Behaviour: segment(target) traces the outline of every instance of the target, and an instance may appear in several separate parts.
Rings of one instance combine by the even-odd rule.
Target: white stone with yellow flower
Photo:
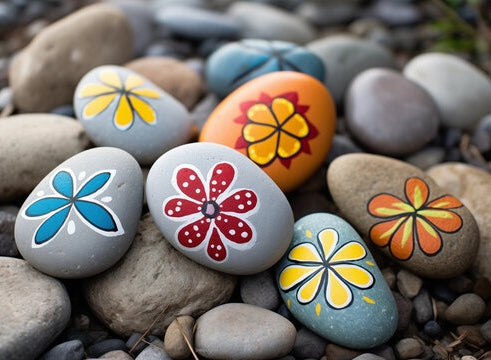
[[[118,147],[132,154],[141,164],[148,165],[154,162],[161,154],[174,147],[187,142],[191,135],[191,119],[184,105],[142,76],[128,69],[117,66],[101,66],[92,70],[81,79],[74,94],[74,106],[77,117],[82,123],[88,135],[96,145]]]
[[[294,236],[289,249],[277,266],[277,281],[282,298],[294,316],[308,328],[330,341],[352,348],[370,348],[383,343],[391,337],[397,327],[397,308],[390,290],[375,262],[363,241],[353,228],[345,221],[337,216],[325,213],[307,215],[295,223]]]

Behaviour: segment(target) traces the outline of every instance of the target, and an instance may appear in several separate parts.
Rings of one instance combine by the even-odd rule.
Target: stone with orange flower
[[[212,143],[192,143],[177,147],[167,152],[156,161],[150,170],[147,178],[146,191],[148,206],[157,226],[169,242],[179,251],[196,262],[213,269],[231,274],[242,275],[258,273],[267,269],[273,265],[283,256],[291,241],[293,229],[293,213],[285,196],[273,181],[250,160],[226,146]]]
[[[340,217],[327,213],[314,213],[302,218],[295,223],[293,240],[287,252],[276,268],[276,276],[281,296],[294,317],[317,334],[334,343],[351,348],[360,349],[372,348],[389,340],[397,328],[398,314],[396,303],[388,285],[364,242],[352,226]]]
[[[335,109],[333,101],[328,91],[323,84],[311,76],[297,72],[283,71],[263,75],[244,84],[223,100],[208,118],[201,132],[199,140],[203,142],[213,142],[225,145],[243,154],[264,170],[285,193],[295,189],[310,177],[322,164],[330,148],[335,128]]]
[[[143,165],[150,165],[161,155],[169,149],[187,142],[192,134],[192,126],[189,114],[184,105],[160,88],[142,76],[129,69],[117,66],[100,66],[87,73],[80,81],[75,91],[73,101],[77,118],[81,121],[88,136],[97,146],[108,146],[121,148],[132,155]]]
[[[386,157],[368,154],[349,154],[338,158],[329,166],[327,178],[330,192],[341,211],[366,239],[394,260],[419,275],[430,278],[450,278],[462,273],[474,263],[479,245],[479,231],[474,217],[461,201],[440,188],[431,178],[418,168],[398,160]]]

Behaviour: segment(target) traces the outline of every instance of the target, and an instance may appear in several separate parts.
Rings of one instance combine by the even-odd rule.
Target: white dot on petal
[[[212,180],[211,183],[212,185],[216,185],[217,183],[217,181],[216,180]]]
[[[218,220],[220,221],[222,218],[221,216],[218,216],[217,219]]]
[[[222,181],[221,184],[225,186],[227,184],[226,181]]]
[[[243,210],[244,209],[244,205],[243,204],[239,204],[238,207],[238,209]]]
[[[224,222],[227,223],[228,223],[228,219],[224,219]]]
[[[219,253],[216,253],[215,256],[216,257],[218,258],[219,257]]]
[[[235,195],[234,198],[235,200],[239,200],[240,199],[240,195],[236,194],[238,195]]]
[[[181,209],[178,205],[175,209],[176,212],[179,212]]]
[[[221,168],[220,170],[219,168],[216,172],[217,174],[221,174],[222,172]]]
[[[238,225],[238,227],[243,227],[243,223],[241,222],[239,222]]]
[[[180,201],[179,200],[176,204],[179,206],[182,206],[182,202]]]
[[[215,248],[215,245],[213,244],[210,245],[211,248]]]
[[[199,238],[201,237],[201,234],[200,233],[196,233],[196,237]]]
[[[191,245],[192,241],[191,239],[190,239],[188,239],[188,243],[190,243]]]
[[[222,248],[221,244],[220,246],[219,244],[217,247],[217,250],[221,250]]]
[[[75,224],[73,220],[70,220],[68,224],[67,229],[68,234],[72,235],[73,234],[75,233]]]
[[[236,233],[234,229],[230,229],[232,230],[229,230],[229,234],[231,235],[235,235],[235,233]]]
[[[206,220],[207,223],[210,223],[211,220],[208,218]]]
[[[250,198],[252,196],[250,192],[248,192],[244,195],[248,198]]]
[[[248,204],[246,205],[251,205],[252,204],[252,200],[251,202],[250,200],[246,202]]]
[[[193,181],[196,179],[196,176],[193,174],[189,176],[189,179]]]
[[[241,237],[243,238],[247,238],[248,234],[248,233],[244,231],[244,232],[241,233]]]
[[[173,215],[174,211],[172,210],[168,210],[167,214],[169,215]]]
[[[37,191],[37,196],[39,196],[39,197],[44,195],[46,193],[43,191],[39,191],[38,193]]]
[[[189,183],[187,182],[183,182],[182,185],[185,189],[186,188],[189,186]]]
[[[194,231],[196,231],[200,228],[196,225],[194,225],[193,228]]]
[[[199,188],[194,191],[198,194],[199,194],[201,190]]]
[[[200,211],[201,211],[201,207],[199,206],[197,206],[197,210]]]
[[[216,188],[212,188],[212,192],[216,192]]]
[[[220,193],[223,191],[221,190],[217,191]]]
[[[189,235],[189,231],[187,231],[184,233],[186,237],[187,236]]]
[[[200,223],[203,224],[204,224],[204,220],[201,220]]]

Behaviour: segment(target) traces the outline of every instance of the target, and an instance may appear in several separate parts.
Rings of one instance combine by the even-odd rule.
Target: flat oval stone
[[[329,189],[334,200],[342,212],[358,231],[391,258],[418,275],[431,278],[449,278],[459,275],[473,264],[479,244],[479,233],[476,222],[467,208],[456,198],[440,188],[430,177],[421,170],[404,162],[386,157],[368,154],[348,154],[335,159],[329,167],[327,177]]]
[[[323,84],[311,76],[296,72],[282,71],[264,75],[250,81],[237,89],[220,103],[206,121],[200,135],[199,141],[220,143],[241,152],[264,170],[276,183],[285,192],[295,189],[319,169],[327,155],[332,141],[336,118],[334,104],[329,93]]]
[[[445,126],[466,129],[473,128],[483,117],[491,112],[491,81],[487,75],[468,62],[456,56],[442,53],[427,53],[415,57],[404,67],[404,75],[424,88],[432,97],[441,115],[442,122]]]
[[[398,316],[396,303],[386,282],[364,242],[351,225],[344,220],[334,215],[326,213],[315,213],[302,218],[295,223],[293,240],[287,252],[276,268],[276,275],[281,296],[294,317],[314,332],[328,340],[347,347],[357,349],[371,348],[388,341],[397,328]]]
[[[87,134],[96,145],[117,147],[128,152],[143,165],[150,165],[164,152],[189,140],[192,132],[191,119],[184,105],[139,74],[129,69],[116,66],[102,66],[89,71],[80,81],[76,88],[73,100],[77,117],[82,123]]]
[[[276,359],[289,353],[294,345],[296,334],[295,326],[285,318],[271,311],[252,305],[240,303],[229,303],[217,307],[202,315],[196,322],[195,341],[196,352],[207,358],[229,360],[254,359]]]
[[[211,143],[193,143],[180,146],[166,153],[157,160],[150,170],[146,186],[146,192],[149,209],[158,227],[168,241],[179,251],[191,259],[207,267],[227,273],[244,275],[261,272],[276,263],[285,252],[291,240],[293,225],[293,214],[287,199],[274,182],[251,161],[237,152],[225,146]]]
[[[396,156],[411,153],[421,149],[427,143],[436,137],[439,123],[439,117],[435,106],[430,96],[420,87],[397,72],[389,69],[376,68],[362,71],[351,83],[346,95],[345,104],[345,114],[346,122],[350,131],[361,144],[378,153]]]
[[[208,58],[206,66],[206,77],[208,85],[214,93],[223,98],[241,85],[261,75],[277,71],[296,71],[308,74],[316,78],[320,81],[324,81],[325,70],[322,60],[312,52],[293,43],[280,41],[271,41],[256,39],[248,39],[238,42],[230,43],[219,48]]]
[[[133,240],[141,213],[143,198],[143,177],[139,164],[127,153],[117,148],[95,148],[79,153],[62,163],[48,174],[36,187],[23,204],[16,219],[15,232],[16,243],[20,253],[32,266],[45,273],[59,278],[79,278],[92,276],[107,269],[116,263],[124,254]]]

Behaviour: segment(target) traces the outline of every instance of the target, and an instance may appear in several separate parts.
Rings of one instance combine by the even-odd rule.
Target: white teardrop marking
[[[68,224],[67,229],[68,234],[72,235],[74,234],[76,229],[75,224],[73,220],[70,220]]]
[[[84,171],[83,171],[79,174],[78,179],[79,181],[83,180],[86,176],[86,172]]]
[[[106,197],[101,198],[101,201],[107,203],[112,201],[112,197],[108,196],[104,196]]]

